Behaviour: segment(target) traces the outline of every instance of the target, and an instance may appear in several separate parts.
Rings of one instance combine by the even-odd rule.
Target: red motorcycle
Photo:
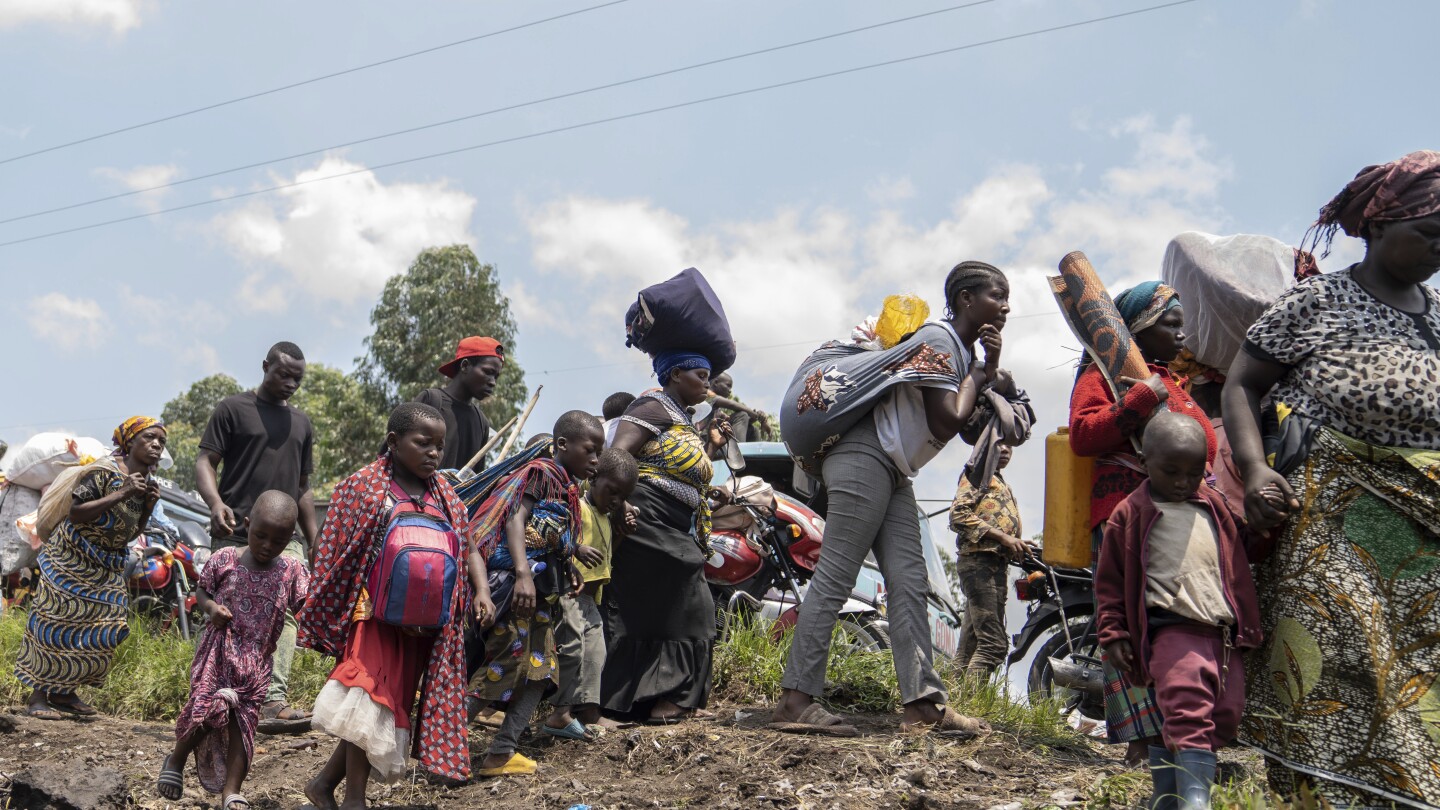
[[[181,636],[189,641],[197,632],[202,621],[194,590],[204,565],[210,555],[210,549],[186,543],[183,535],[189,524],[182,528],[173,539],[167,531],[148,531],[131,543],[131,562],[125,566],[133,609],[141,614],[158,620],[162,629],[178,626]]]
[[[777,639],[796,622],[804,592],[819,560],[825,525],[824,519],[800,502],[776,491],[759,478],[747,477],[726,482],[732,501],[714,511],[705,575],[717,607],[717,626],[722,632],[729,617],[747,614],[771,621],[772,636]],[[846,601],[839,614],[840,627],[857,646],[878,651],[889,647],[888,626],[879,607],[856,596]]]

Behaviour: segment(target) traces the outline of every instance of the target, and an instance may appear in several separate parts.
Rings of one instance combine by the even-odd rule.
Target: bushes
[[[189,695],[189,669],[195,650],[194,643],[183,641],[175,631],[159,632],[144,619],[132,614],[130,635],[118,648],[114,663],[103,687],[81,689],[81,696],[106,714],[137,720],[169,721],[175,718]],[[13,666],[28,616],[21,610],[10,610],[0,617],[0,700],[11,705],[22,705],[30,691],[16,679]],[[327,659],[307,650],[297,650],[291,677],[290,698],[295,705],[309,707],[333,665]]]

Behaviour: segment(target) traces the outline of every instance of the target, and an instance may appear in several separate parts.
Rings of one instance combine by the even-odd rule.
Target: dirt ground
[[[898,716],[856,718],[864,734],[858,739],[840,740],[786,735],[765,730],[766,711],[759,707],[717,706],[718,720],[611,732],[595,743],[559,742],[532,736],[521,750],[542,764],[535,777],[479,781],[458,787],[441,787],[413,775],[393,785],[371,784],[372,808],[568,808],[581,803],[597,810],[625,808],[974,808],[1066,806],[1103,801],[1124,770],[1116,751],[1078,738],[1052,747],[1027,746],[1001,731],[973,741],[898,734]],[[202,792],[190,767],[184,799],[173,803],[156,798],[153,781],[172,740],[172,726],[104,718],[87,721],[43,721],[12,714],[0,716],[0,800],[9,808],[72,807],[82,810],[111,806],[150,808],[215,806],[216,798]],[[246,790],[256,810],[300,807],[305,801],[299,789],[330,754],[334,741],[318,733],[300,737],[257,737],[257,755]],[[472,751],[478,759],[488,742],[491,730],[476,725],[471,738]]]

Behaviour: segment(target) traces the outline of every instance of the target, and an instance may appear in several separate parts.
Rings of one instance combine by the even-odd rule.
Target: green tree
[[[315,443],[313,453],[314,469],[310,479],[316,500],[327,499],[335,486],[361,467],[373,460],[384,436],[385,417],[366,396],[364,387],[357,379],[334,368],[312,362],[307,367],[303,383],[291,401],[292,405],[307,415],[315,427]]]
[[[167,445],[175,465],[165,474],[184,490],[194,490],[196,486],[194,468],[198,453],[198,445],[210,416],[219,401],[244,390],[235,379],[225,374],[215,374],[193,383],[190,388],[167,403],[160,414],[167,427]]]
[[[374,332],[365,342],[366,353],[358,362],[357,376],[378,408],[384,411],[430,387],[444,385],[445,379],[436,369],[454,356],[455,346],[464,336],[487,335],[499,340],[507,350],[506,362],[494,394],[483,406],[488,418],[498,427],[521,410],[527,395],[521,368],[513,359],[516,327],[493,265],[481,264],[467,245],[454,245],[423,250],[405,273],[388,280],[370,317]]]

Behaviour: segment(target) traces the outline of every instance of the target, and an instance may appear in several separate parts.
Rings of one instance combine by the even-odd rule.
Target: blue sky
[[[1318,208],[1362,166],[1435,145],[1440,113],[1414,91],[1435,65],[1432,37],[1440,8],[1428,0],[1386,2],[1198,0],[1178,7],[827,80],[544,137],[0,249],[7,356],[0,434],[14,445],[35,431],[62,429],[102,436],[128,414],[155,411],[197,377],[223,370],[253,385],[264,349],[281,338],[299,342],[311,359],[349,369],[368,331],[367,314],[381,285],[425,245],[465,241],[498,269],[521,322],[517,358],[545,392],[535,425],[573,407],[595,408],[611,390],[645,388],[645,363],[622,346],[621,314],[638,289],[693,264],[710,274],[729,309],[741,349],[737,391],[771,409],[797,363],[815,343],[843,334],[891,292],[918,292],[938,308],[944,271],[962,258],[989,259],[1012,274],[1014,317],[1007,332],[1007,363],[1038,401],[1043,428],[1063,423],[1074,346],[1042,281],[1066,251],[1084,249],[1114,288],[1156,275],[1167,239],[1184,230],[1266,233],[1296,243]],[[0,219],[702,61],[947,7],[958,0],[626,3],[0,166]],[[585,0],[514,2],[185,4],[155,0],[5,0],[0,8],[0,159],[326,73],[593,5]],[[274,185],[1146,7],[1155,0],[998,0],[917,21],[86,208],[0,225],[0,242]],[[1032,529],[1040,525],[1042,452],[1039,442],[1021,450],[1013,476]],[[953,447],[918,481],[921,497],[947,499],[966,450]],[[1359,255],[1348,243],[1326,265],[1333,270]]]

